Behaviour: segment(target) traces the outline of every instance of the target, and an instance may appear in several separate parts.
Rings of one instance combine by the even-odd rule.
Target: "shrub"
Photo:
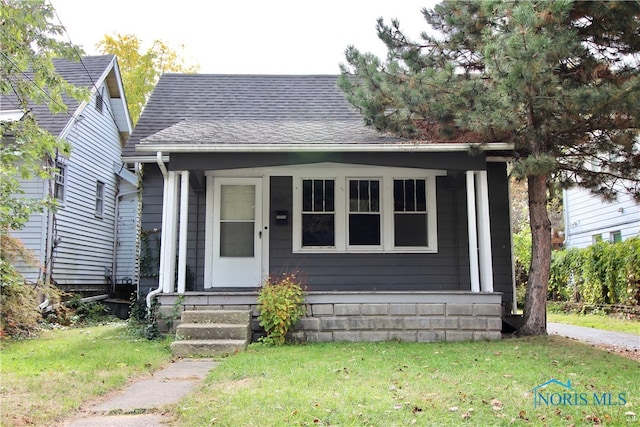
[[[588,304],[623,304],[636,305],[640,304],[640,238],[632,238],[620,243],[599,242],[584,249],[573,249],[554,252],[552,257],[551,272],[549,287],[551,299],[565,301],[582,301]]]
[[[295,274],[285,274],[276,279],[270,278],[265,282],[260,290],[258,298],[259,308],[259,314],[258,318],[260,325],[264,328],[267,335],[261,339],[262,342],[274,345],[282,345],[285,341],[285,337],[288,331],[306,312],[306,308],[304,305],[304,291],[302,287],[298,282]]]

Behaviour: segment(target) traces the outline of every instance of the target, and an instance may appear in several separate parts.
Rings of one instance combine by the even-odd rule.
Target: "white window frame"
[[[106,186],[104,182],[97,180],[96,183],[95,207],[95,216],[99,218],[103,218],[104,214],[105,206],[105,190]]]
[[[446,171],[419,169],[378,167],[355,165],[324,164],[320,166],[306,166],[302,171],[296,171],[293,175],[293,188],[292,241],[294,253],[438,253],[437,231],[436,176],[446,176]],[[427,195],[427,246],[421,247],[394,247],[394,222],[393,185],[394,179],[425,179]],[[306,179],[335,179],[335,245],[331,247],[302,247],[302,182]],[[381,244],[377,246],[348,245],[348,187],[350,179],[375,179],[380,181]]]

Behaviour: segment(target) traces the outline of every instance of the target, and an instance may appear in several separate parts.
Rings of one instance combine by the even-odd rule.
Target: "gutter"
[[[158,288],[152,291],[147,294],[146,299],[147,311],[150,312],[152,303],[151,302],[152,298],[156,295],[162,292],[162,280],[159,279],[162,274],[163,264],[163,257],[161,253],[160,258],[160,264],[159,273]],[[156,160],[164,179],[164,189],[163,198],[165,198],[167,193],[168,187],[168,172],[163,160],[161,151],[158,151],[156,155]],[[163,207],[162,218],[163,222],[162,227],[164,227],[164,222],[166,219],[166,204],[163,200]]]
[[[482,151],[498,150],[514,150],[514,143],[490,143],[484,144],[450,143],[433,144],[411,143],[380,144],[354,143],[335,144],[317,143],[294,144],[290,143],[272,144],[230,144],[205,144],[183,143],[143,143],[136,145],[136,152],[146,152],[162,150],[174,153],[241,152],[250,152],[254,153],[265,152],[355,152],[436,152],[467,151],[472,147],[476,147]]]

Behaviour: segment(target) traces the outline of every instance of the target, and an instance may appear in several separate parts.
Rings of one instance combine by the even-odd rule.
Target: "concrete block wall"
[[[474,303],[347,303],[336,303],[332,304],[307,304],[307,317],[302,318],[290,336],[295,340],[309,342],[340,341],[382,341],[395,340],[421,342],[475,340],[493,340],[502,338],[501,304]]]
[[[386,341],[393,340],[419,342],[475,340],[495,340],[501,338],[502,320],[502,309],[499,293],[497,298],[487,298],[485,294],[462,294],[442,294],[417,297],[408,294],[404,297],[393,295],[377,295],[371,299],[360,295],[361,302],[356,302],[358,298],[340,297],[343,302],[335,303],[335,295],[307,296],[307,313],[290,333],[290,340],[305,342],[352,341]],[[175,294],[159,294],[160,308],[159,327],[162,332],[173,332],[180,321],[179,316],[183,310],[252,310],[253,340],[264,334],[257,319],[259,313],[254,292],[243,295],[225,296],[200,294],[179,296]]]

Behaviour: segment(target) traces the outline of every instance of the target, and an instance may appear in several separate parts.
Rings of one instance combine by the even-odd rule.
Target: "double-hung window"
[[[60,157],[61,158],[56,159],[55,164],[56,171],[54,177],[54,187],[53,194],[54,198],[63,203],[65,200],[66,193],[67,173],[67,166],[64,158]]]
[[[325,253],[376,252],[437,253],[436,177],[447,173],[439,170],[419,170],[404,168],[363,167],[354,164],[349,167],[329,165],[323,169],[310,167],[307,171],[309,175],[297,175],[294,182],[293,246],[295,252],[321,252]]]
[[[394,245],[397,247],[424,247],[428,246],[428,225],[427,202],[426,179],[394,179],[393,187],[394,197]]]
[[[95,210],[95,216],[102,218],[104,214],[105,190],[105,183],[97,180],[96,187]]]
[[[335,181],[332,179],[303,179],[302,184],[302,246],[307,247],[335,247]]]
[[[380,180],[372,179],[349,179],[348,231],[348,246],[379,246],[381,243],[381,222],[380,199]]]

